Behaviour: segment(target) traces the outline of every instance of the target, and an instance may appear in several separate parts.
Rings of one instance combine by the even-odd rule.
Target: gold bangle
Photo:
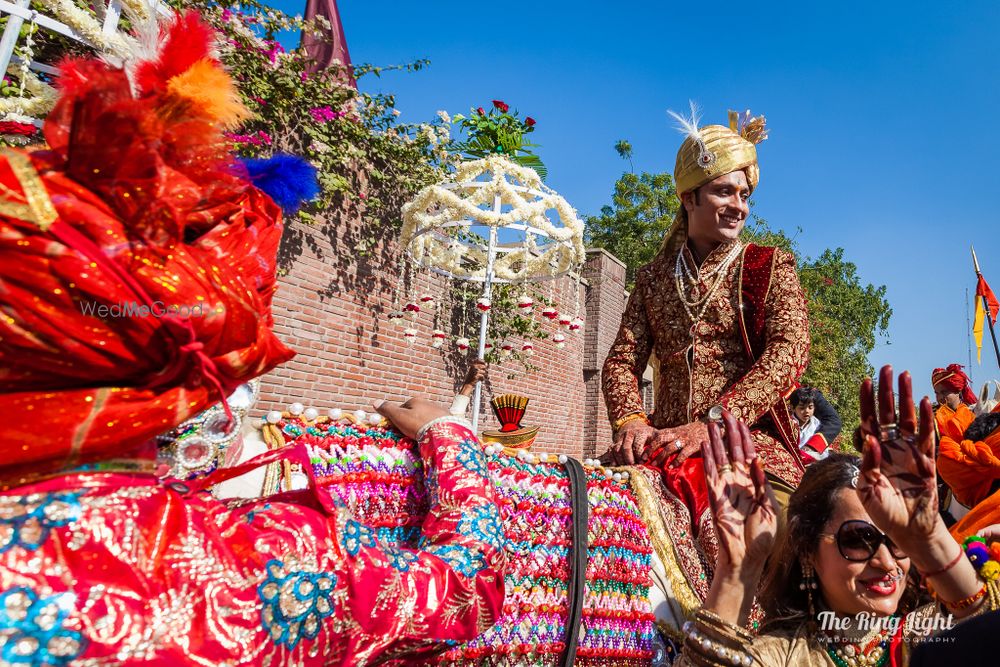
[[[707,629],[714,630],[726,637],[741,642],[752,642],[754,636],[748,630],[723,619],[718,615],[706,609],[703,608],[698,610],[695,615],[695,620]]]
[[[613,431],[617,432],[622,426],[632,421],[643,420],[648,426],[649,422],[648,416],[643,412],[633,412],[615,421],[613,425]]]
[[[751,663],[746,648],[746,643],[738,640],[721,641],[705,633],[706,628],[698,622],[689,622],[685,623],[684,631],[686,636],[684,642],[685,652],[694,663],[716,666],[721,665],[728,667],[742,667]]]

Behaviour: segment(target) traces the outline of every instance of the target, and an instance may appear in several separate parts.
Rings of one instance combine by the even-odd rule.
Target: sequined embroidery
[[[86,641],[80,632],[66,628],[64,622],[75,607],[75,596],[71,593],[62,593],[49,596],[41,596],[27,587],[16,587],[0,594],[0,659],[4,664],[37,667],[66,665],[81,654]]]
[[[368,547],[372,547],[376,545],[376,541],[373,530],[369,527],[361,524],[355,520],[350,520],[346,522],[342,540],[345,548],[351,556],[356,556],[362,546]]]
[[[483,542],[495,548],[502,548],[505,541],[503,530],[500,520],[499,511],[495,505],[481,505],[474,508],[469,512],[463,513],[458,525],[458,531],[462,534]]]
[[[464,468],[483,477],[488,477],[489,473],[484,452],[481,444],[476,441],[467,438],[460,443],[457,459]]]
[[[262,624],[274,643],[293,649],[301,639],[315,639],[321,627],[321,620],[332,615],[334,611],[333,592],[338,577],[332,573],[313,573],[302,571],[285,572],[283,562],[273,558],[266,564],[267,578],[259,585],[258,592],[263,605],[261,611]]]
[[[0,555],[15,547],[20,547],[30,551],[37,550],[47,539],[52,529],[65,526],[79,519],[81,511],[79,497],[81,492],[62,492],[45,494],[33,494],[25,496],[0,496]]]

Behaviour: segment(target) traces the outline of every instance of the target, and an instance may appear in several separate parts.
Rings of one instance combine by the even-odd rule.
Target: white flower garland
[[[413,200],[404,205],[401,241],[418,264],[445,272],[456,278],[485,280],[487,256],[487,248],[458,242],[454,234],[463,227],[445,226],[458,220],[499,229],[522,223],[534,228],[553,241],[541,250],[534,240],[534,234],[528,231],[524,248],[497,255],[494,264],[494,275],[504,281],[522,281],[561,275],[581,264],[585,257],[583,238],[584,225],[576,212],[563,197],[546,187],[533,169],[515,164],[504,156],[497,155],[460,164],[449,181],[423,188]],[[498,213],[493,209],[496,196],[510,209]],[[555,209],[561,224],[555,225],[545,214]]]
[[[73,0],[35,0],[36,4],[55,19],[71,29],[104,55],[116,59],[126,58],[141,48],[138,40],[117,30],[105,33],[102,22],[94,13],[77,5]],[[13,64],[7,69],[20,79],[22,88],[31,94],[0,99],[0,115],[20,114],[39,118],[45,116],[53,107],[57,96],[54,88],[38,79],[36,75],[25,67],[16,69]],[[122,0],[122,9],[136,24],[147,22],[156,14],[156,3],[145,0]]]
[[[51,86],[41,81],[34,73],[29,70],[22,72],[18,70],[17,74],[26,76],[22,80],[25,89],[31,96],[0,98],[0,115],[16,114],[24,116],[41,117],[50,111],[54,105],[57,97],[56,90]],[[14,71],[14,64],[9,71]]]

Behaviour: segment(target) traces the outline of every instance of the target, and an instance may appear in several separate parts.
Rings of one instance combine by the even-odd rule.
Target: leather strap
[[[566,624],[566,647],[560,662],[560,667],[570,667],[575,664],[584,603],[588,549],[589,504],[586,475],[580,462],[569,457],[566,464],[572,510],[570,562],[570,573],[568,591],[568,616]]]

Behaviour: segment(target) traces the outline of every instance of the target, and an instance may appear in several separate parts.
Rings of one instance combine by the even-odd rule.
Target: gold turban
[[[711,125],[697,128],[697,116],[693,114],[691,119],[684,119],[673,113],[688,135],[678,151],[674,174],[677,194],[690,191],[723,175],[741,170],[745,172],[751,192],[755,189],[759,181],[759,170],[755,145],[767,137],[764,117],[750,118],[748,112],[742,117],[733,111],[729,113],[730,127]]]

